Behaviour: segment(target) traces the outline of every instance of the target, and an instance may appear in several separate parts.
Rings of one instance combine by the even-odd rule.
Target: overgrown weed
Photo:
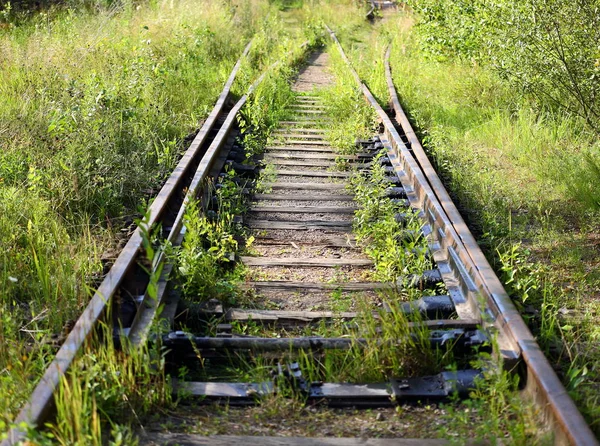
[[[574,307],[584,314],[594,307],[589,299],[581,300],[579,296],[597,294],[598,278],[591,270],[588,257],[594,249],[591,234],[597,232],[596,192],[592,191],[597,179],[596,142],[581,120],[569,114],[536,109],[527,97],[507,84],[488,68],[468,61],[450,57],[440,60],[426,57],[419,47],[424,42],[406,23],[419,18],[408,17],[387,21],[387,28],[395,30],[391,62],[394,79],[401,100],[440,174],[492,264],[502,277],[512,298],[520,308],[550,359],[562,368],[561,376],[567,387],[574,380],[579,384],[571,392],[584,414],[593,422],[598,412],[598,400],[590,397],[590,389],[597,388],[598,374],[594,372],[583,373],[585,364],[598,364],[598,351],[587,348],[595,335],[590,326],[561,316],[560,311]]]
[[[0,77],[2,127],[0,145],[0,243],[3,248],[0,256],[1,324],[0,370],[6,371],[0,384],[4,398],[0,399],[0,422],[7,424],[13,418],[51,356],[47,338],[60,333],[78,316],[90,297],[88,286],[96,284],[103,274],[100,258],[104,250],[114,258],[122,245],[115,236],[138,215],[149,198],[154,195],[186,147],[187,138],[208,113],[234,63],[255,30],[260,30],[271,42],[257,43],[248,75],[235,84],[238,91],[247,89],[247,81],[284,52],[282,46],[295,44],[268,33],[268,26],[276,21],[262,19],[271,8],[265,1],[215,3],[178,0],[171,2],[147,2],[135,6],[130,2],[115,2],[113,7],[53,9],[16,20],[0,32],[4,68]]]

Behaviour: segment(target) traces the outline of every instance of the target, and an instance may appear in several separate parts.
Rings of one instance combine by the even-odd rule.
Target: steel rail
[[[495,325],[517,351],[527,366],[526,391],[534,402],[543,410],[546,420],[553,428],[556,444],[594,445],[598,442],[559,379],[483,254],[425,155],[404,113],[395,112],[405,126],[406,134],[417,157],[424,167],[420,167],[404,143],[390,118],[381,107],[351,65],[333,31],[327,27],[333,40],[346,61],[366,99],[375,109],[385,128],[385,133],[389,140],[389,154],[399,156],[397,172],[404,183],[415,192],[409,199],[424,211],[426,218],[436,230],[431,232],[433,237],[446,254],[449,265],[455,269],[458,277],[464,282],[463,289],[473,306],[477,306],[477,296],[483,296],[491,309]],[[488,313],[486,308],[480,308],[482,314]],[[388,78],[390,92],[393,85]]]
[[[372,20],[375,16],[374,17],[374,12],[376,8],[375,2],[371,0],[368,3],[370,4],[370,8],[368,12],[366,14],[366,18],[370,20]]]
[[[228,115],[220,130],[203,157],[189,186],[182,205],[178,212],[173,226],[166,240],[173,245],[180,244],[183,234],[183,221],[188,205],[201,193],[201,189],[209,175],[214,169],[218,156],[232,129],[237,115],[247,101],[248,95],[244,95],[237,102]],[[170,268],[163,270],[159,284],[158,296],[151,296],[147,292],[144,299],[127,335],[133,345],[139,345],[146,341],[148,334],[159,308],[163,305]],[[164,253],[160,252],[154,267],[156,269],[159,264],[164,264]],[[171,318],[174,313],[170,311],[167,319]]]
[[[519,346],[528,370],[526,390],[533,398],[541,398],[543,404],[551,413],[549,418],[555,420],[556,425],[563,431],[570,444],[598,444],[587,423],[566,391],[525,323],[518,313],[506,291],[484,255],[430,162],[400,103],[393,81],[390,63],[391,43],[385,52],[385,73],[395,117],[411,145],[412,150],[432,190],[450,219],[465,247],[465,251],[483,278],[481,285],[489,288],[487,294],[492,296],[495,304],[496,315],[503,319],[503,325],[509,330]]]
[[[281,64],[283,60],[278,60],[269,66],[249,87],[246,94],[242,96],[230,111],[214,139],[202,158],[181,205],[169,232],[166,241],[173,246],[180,245],[186,230],[183,223],[186,210],[190,202],[196,198],[202,193],[202,189],[210,173],[217,174],[221,169],[225,160],[221,151],[236,121],[236,117],[250,96],[266,77],[268,73]],[[153,271],[162,270],[157,286],[157,296],[152,296],[146,292],[133,321],[126,335],[132,345],[140,345],[147,340],[148,334],[160,308],[164,305],[161,317],[170,326],[174,318],[178,299],[176,298],[167,301],[166,296],[168,288],[168,277],[172,269],[172,264],[165,264],[165,256],[162,250],[157,253],[152,265]],[[310,43],[306,41],[300,45],[301,50],[306,48]],[[219,165],[218,160],[222,161]]]
[[[128,279],[132,269],[138,265],[143,245],[144,232],[148,232],[158,224],[167,212],[174,212],[169,207],[178,203],[177,194],[185,193],[166,238],[171,243],[179,243],[184,235],[183,218],[186,207],[192,199],[199,195],[207,177],[218,175],[225,161],[221,152],[236,122],[236,117],[250,96],[271,70],[280,64],[281,60],[270,65],[248,89],[228,113],[207,150],[201,150],[210,133],[216,129],[217,120],[222,115],[231,93],[231,89],[243,60],[249,52],[252,42],[250,42],[236,63],[213,110],[190,146],[148,210],[146,220],[134,232],[93,297],[36,387],[30,398],[15,420],[14,424],[1,446],[17,444],[25,438],[26,433],[20,426],[37,426],[48,417],[51,410],[54,392],[86,339],[92,332],[107,310],[109,304],[120,286]],[[158,283],[156,296],[151,296],[146,288],[134,317],[128,327],[117,334],[129,340],[132,345],[138,345],[146,340],[151,326],[165,300],[169,268],[164,268]],[[157,272],[165,260],[164,252],[159,250],[152,261],[151,272]],[[168,314],[174,312],[174,302],[166,302],[161,318],[169,320]],[[306,40],[299,47],[303,50],[310,44]],[[187,178],[193,173],[191,181]],[[149,280],[143,286],[147,286]]]
[[[143,230],[138,226],[83,312],[38,383],[30,397],[14,421],[14,425],[0,445],[5,446],[16,444],[24,440],[26,433],[20,426],[26,425],[32,427],[40,425],[48,416],[52,405],[54,392],[85,341],[94,330],[104,314],[113,296],[128,272],[136,263],[143,244]],[[232,86],[243,60],[251,49],[250,41],[236,63],[212,111],[189,147],[149,208],[145,225],[146,229],[154,227],[166,212],[169,202],[180,188],[193,163],[201,154],[200,148],[215,125],[230,95]]]

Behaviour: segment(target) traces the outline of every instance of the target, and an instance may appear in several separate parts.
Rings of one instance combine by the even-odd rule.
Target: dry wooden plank
[[[321,110],[326,108],[326,106],[321,104],[316,104],[315,102],[317,101],[312,101],[312,104],[304,103],[297,103],[293,105],[293,108],[310,109],[321,109]]]
[[[354,201],[354,195],[344,194],[311,195],[303,195],[277,194],[254,194],[252,199],[259,201],[329,201]]]
[[[250,321],[267,325],[294,326],[313,323],[325,320],[354,319],[365,316],[363,314],[348,312],[297,312],[303,314],[294,315],[292,311],[276,311],[246,310],[228,310],[222,317],[227,321]],[[455,329],[476,329],[481,326],[481,321],[472,319],[447,319],[443,320],[427,320],[419,322],[409,322],[408,328],[426,328],[432,330],[444,329],[448,330]],[[379,319],[380,317],[378,312],[372,312],[373,319]],[[380,332],[382,330],[378,327],[376,331]]]
[[[312,147],[307,146],[303,145],[294,145],[296,146],[288,145],[284,146],[268,146],[264,149],[267,151],[283,151],[288,152],[292,151],[311,152],[322,152],[337,153],[337,150],[331,147],[322,146]]]
[[[292,139],[278,140],[274,142],[289,145],[314,146],[325,146],[330,147],[330,143],[326,140],[321,139],[317,140],[313,139],[307,139]]]
[[[301,135],[310,134],[314,134],[318,136],[321,136],[327,132],[323,129],[307,128],[292,128],[288,126],[278,129],[274,130],[273,134],[291,133],[297,133]]]
[[[330,235],[319,238],[313,238],[309,241],[294,241],[300,246],[339,247],[357,249],[355,237],[349,234],[343,235]],[[257,238],[257,243],[270,245],[291,246],[290,239],[286,237],[285,239],[271,236],[268,233]]]
[[[346,185],[337,183],[308,183],[286,182],[276,182],[272,183],[264,183],[265,188],[277,189],[300,190],[346,190]]]
[[[324,161],[296,160],[278,159],[273,160],[269,160],[269,163],[274,165],[304,167],[330,167],[332,168],[336,166],[333,161]]]
[[[195,434],[167,433],[152,433],[141,439],[141,446],[209,446],[248,446],[252,445],[269,446],[444,446],[450,444],[448,441],[439,439],[416,439],[394,438],[385,439],[377,438],[349,438],[327,437],[320,438],[316,437],[286,437],[280,436],[276,437],[256,436],[231,436],[221,435],[203,436]],[[475,444],[473,441],[468,444]]]
[[[243,263],[247,266],[274,267],[282,266],[303,267],[326,267],[349,266],[365,267],[374,265],[373,264],[372,260],[364,259],[322,258],[291,258],[257,257],[244,256],[240,257]]]
[[[298,132],[275,132],[276,135],[281,138],[292,139],[305,139],[325,141],[326,139],[323,134],[300,133]]]
[[[208,316],[223,318],[226,321],[247,321],[252,320],[253,322],[274,325],[282,325],[317,322],[322,320],[347,319],[352,319],[360,317],[364,317],[364,313],[348,312],[314,311],[266,310],[232,308],[223,312],[222,307],[214,310],[205,310],[202,312]],[[475,319],[434,319],[432,320],[424,320],[416,322],[409,322],[407,327],[414,328],[427,328],[432,330],[443,329],[475,329],[481,326],[481,320]],[[380,319],[380,311],[372,311],[371,314],[375,319]]]
[[[254,206],[249,210],[252,212],[277,213],[322,213],[345,214],[353,214],[357,208],[352,206],[343,207],[337,206],[271,206],[257,205],[259,206]]]
[[[253,219],[251,218],[246,220],[246,224],[251,228],[255,229],[288,230],[324,230],[340,232],[350,232],[352,228],[351,222],[309,221],[298,222],[296,221],[278,221],[258,219]]]
[[[315,124],[316,125],[323,124],[322,120],[323,121],[328,120],[330,119],[325,119],[318,117],[317,117],[310,115],[303,116],[297,115],[295,115],[290,117],[290,121],[279,121],[282,122],[314,122]]]
[[[315,118],[320,119],[320,115],[325,115],[327,114],[325,110],[321,109],[320,110],[300,108],[288,108],[287,111],[287,115],[290,117],[296,117],[300,115],[304,115],[312,117],[317,117]]]
[[[279,124],[288,125],[303,125],[314,124],[316,125],[321,123],[319,121],[302,119],[303,120],[292,120],[280,121]]]
[[[379,289],[387,289],[394,288],[394,284],[389,284],[378,282],[348,282],[338,283],[316,282],[279,281],[253,281],[251,282],[247,282],[243,285],[250,287],[266,289],[283,290],[308,290],[312,291],[329,290],[354,291],[369,291]]]
[[[275,159],[317,159],[334,160],[338,158],[341,159],[350,161],[359,160],[360,158],[354,155],[342,155],[336,154],[332,155],[328,154],[299,153],[267,153],[264,160]]]
[[[349,172],[336,172],[312,170],[286,170],[276,169],[275,172],[277,175],[286,176],[292,176],[313,177],[336,178],[347,178],[352,176],[353,174]]]
[[[304,114],[311,115],[323,115],[327,113],[323,110],[319,110],[302,108],[299,108],[295,109],[291,109],[295,116],[296,115],[300,115]]]
[[[304,322],[310,322],[325,319],[353,319],[359,315],[355,312],[340,312],[322,311],[318,312],[304,311],[261,310],[229,309],[222,315],[226,321],[243,321],[251,320],[259,322],[275,322],[283,320],[294,320]]]

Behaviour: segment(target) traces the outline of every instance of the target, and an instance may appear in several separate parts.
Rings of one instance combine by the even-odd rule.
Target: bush
[[[600,13],[600,0],[565,2],[554,0],[534,0],[526,3],[515,0],[499,0],[494,2],[441,0],[415,0],[411,3],[419,15],[419,29],[423,48],[430,54],[440,57],[459,57],[490,64],[508,81],[516,88],[533,95],[542,107],[564,110],[581,117],[593,131],[600,133],[600,104],[598,97],[600,90]]]

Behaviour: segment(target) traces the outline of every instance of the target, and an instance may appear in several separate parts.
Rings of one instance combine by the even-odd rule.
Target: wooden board
[[[295,103],[292,107],[294,109],[317,109],[322,110],[326,109],[326,105],[316,104],[316,101],[311,101],[310,100],[311,104],[305,103],[308,101],[300,101]]]
[[[250,212],[259,212],[272,213],[276,212],[289,213],[322,213],[345,214],[354,214],[354,211],[358,208],[349,206],[347,207],[321,206],[263,206],[260,205],[251,207]]]
[[[297,145],[293,146],[267,146],[265,149],[267,153],[272,152],[318,152],[337,153],[337,150],[331,147],[323,146],[315,147],[311,147],[304,145]]]
[[[307,183],[285,182],[276,182],[272,183],[265,183],[265,188],[277,189],[300,190],[346,190],[346,184],[334,183]]]
[[[304,241],[303,242],[297,241],[293,242],[300,246],[312,246],[333,247],[356,248],[356,239],[349,234],[344,235],[333,235],[325,236],[316,239],[312,239],[308,242]],[[257,243],[265,245],[291,246],[291,242],[288,238],[284,239],[272,237],[267,234],[259,237],[257,237]]]
[[[269,160],[269,164],[272,164],[276,166],[284,166],[307,167],[322,167],[331,168],[335,167],[335,163],[333,160],[323,161],[297,160],[279,159]]]
[[[251,282],[247,282],[243,285],[246,287],[261,289],[288,290],[309,290],[313,291],[328,290],[355,291],[370,291],[378,289],[391,289],[395,286],[393,284],[389,284],[377,282],[350,282],[338,283],[316,282],[279,281],[253,281]]]
[[[292,110],[295,115],[304,115],[302,114],[311,115],[316,115],[314,114],[321,115],[326,114],[324,110],[318,110],[302,108],[298,108]]]
[[[306,140],[298,139],[287,139],[283,140],[278,140],[274,142],[289,145],[315,146],[322,146],[331,147],[329,142],[325,140],[320,140],[304,139]]]
[[[325,319],[353,319],[357,317],[359,313],[353,312],[309,311],[292,311],[270,310],[256,310],[234,309],[229,309],[223,314],[223,318],[227,321],[246,321],[251,320],[262,323],[269,322],[274,323],[280,321],[286,321],[309,322],[319,321]]]
[[[265,160],[274,159],[318,159],[331,160],[332,162],[336,159],[340,159],[350,161],[358,161],[360,158],[355,155],[326,154],[310,153],[280,153],[277,152],[273,153],[265,153]]]
[[[209,317],[217,317],[229,322],[234,321],[252,321],[258,323],[273,325],[299,325],[309,323],[319,322],[325,320],[352,319],[366,316],[364,313],[350,312],[320,311],[303,311],[244,309],[232,308],[225,311],[220,307],[214,310],[208,310],[201,312]],[[444,329],[463,329],[467,330],[476,329],[482,325],[481,320],[473,319],[436,319],[434,320],[425,320],[418,322],[409,322],[407,327],[414,328],[426,328],[431,330]],[[380,319],[380,311],[372,311],[371,314],[375,319]],[[378,326],[377,330],[381,330]]]
[[[320,230],[340,232],[351,232],[352,228],[352,222],[339,222],[317,221],[307,221],[303,222],[293,221],[276,221],[250,218],[246,220],[246,224],[251,228],[255,229],[288,230]]]
[[[288,121],[280,121],[280,124],[285,125],[299,125],[297,124],[304,125],[312,124],[316,125],[320,123],[319,122],[314,120],[302,120],[298,121],[294,120],[290,120]]]
[[[326,267],[349,266],[365,267],[374,265],[371,259],[354,259],[332,258],[292,258],[258,257],[242,256],[241,261],[247,266],[274,267],[282,266],[303,267]]]
[[[327,171],[305,170],[280,170],[278,169],[274,171],[277,175],[288,176],[302,176],[306,177],[345,178],[351,177],[353,173],[345,172],[331,172]]]
[[[296,133],[292,132],[278,132],[273,134],[277,135],[279,137],[287,139],[294,138],[306,139],[315,140],[326,140],[326,138],[321,134]]]
[[[279,121],[284,123],[289,122],[304,122],[308,121],[312,123],[314,125],[318,125],[323,124],[322,120],[324,120],[320,117],[319,117],[311,115],[305,115],[303,116],[298,114],[294,114],[289,117],[290,121]],[[329,119],[331,118],[327,118],[327,120]]]
[[[195,434],[161,433],[148,434],[140,440],[140,445],[145,446],[155,445],[168,446],[246,446],[252,445],[269,446],[442,446],[449,445],[449,441],[436,439],[415,439],[393,438],[388,439],[364,438],[347,438],[327,437],[323,438],[311,437],[288,437],[280,436],[276,437],[256,436],[203,436]]]
[[[313,134],[322,135],[326,133],[327,132],[323,129],[305,128],[300,128],[296,129],[288,127],[284,127],[276,130],[274,130],[273,134],[279,134],[291,132],[298,132],[302,134],[304,137],[304,134]]]
[[[253,197],[254,200],[275,201],[354,201],[354,195],[342,194],[311,195],[273,194],[254,194]]]

